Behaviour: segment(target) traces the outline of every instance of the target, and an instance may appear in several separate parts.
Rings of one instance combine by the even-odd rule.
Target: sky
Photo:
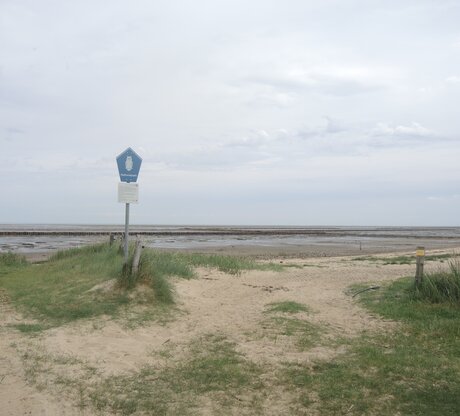
[[[130,146],[144,159],[139,175],[139,203],[131,206],[130,221],[137,224],[282,225],[381,225],[460,226],[460,0],[200,0],[112,1],[95,0],[0,0],[0,182],[1,186],[0,223],[124,224],[124,205],[117,201],[118,173],[115,157]]]

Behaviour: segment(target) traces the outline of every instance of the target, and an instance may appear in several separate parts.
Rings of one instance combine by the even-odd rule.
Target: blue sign
[[[130,148],[128,148],[116,158],[121,182],[136,182],[139,174],[140,168],[142,162],[142,158],[135,152]]]

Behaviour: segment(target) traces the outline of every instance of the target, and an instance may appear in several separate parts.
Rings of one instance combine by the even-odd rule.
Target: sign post
[[[124,263],[127,264],[128,260],[128,251],[129,245],[128,247],[129,233],[129,212],[130,204],[126,202],[125,207],[125,229],[124,236],[125,234],[124,243]]]
[[[129,217],[130,203],[138,203],[138,187],[137,180],[140,168],[143,159],[135,152],[130,148],[128,148],[117,157],[116,160],[119,172],[120,181],[118,188],[118,201],[121,203],[125,203],[125,225],[124,248],[124,259],[125,265],[128,261],[129,235]]]

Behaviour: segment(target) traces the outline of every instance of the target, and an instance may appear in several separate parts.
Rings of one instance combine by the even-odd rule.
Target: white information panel
[[[138,203],[138,183],[132,183],[120,182],[118,185],[118,202],[123,203]]]

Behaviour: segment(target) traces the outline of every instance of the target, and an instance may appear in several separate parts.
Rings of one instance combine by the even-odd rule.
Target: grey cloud
[[[446,83],[451,84],[455,84],[460,85],[460,76],[450,76],[445,79]]]
[[[384,136],[406,138],[431,138],[436,137],[436,133],[429,129],[416,122],[412,122],[411,124],[407,125],[393,125],[386,123],[378,123],[376,127],[372,129],[372,135],[377,136]]]
[[[302,139],[306,139],[318,137],[323,137],[329,135],[334,135],[338,133],[347,132],[351,132],[353,128],[345,126],[343,122],[337,119],[327,116],[323,116],[324,124],[316,127],[307,127],[294,132],[293,136]]]
[[[379,77],[377,72],[374,76],[372,70],[357,68],[333,68],[314,69],[312,70],[291,71],[287,70],[284,74],[276,74],[259,77],[248,77],[244,81],[249,84],[265,86],[271,87],[277,93],[281,92],[298,95],[307,92],[336,96],[346,96],[367,93],[382,89],[388,87],[389,83]]]
[[[238,137],[234,138],[223,144],[224,147],[244,147],[253,148],[263,146],[268,144],[277,138],[270,134],[265,130],[254,130],[256,131],[251,131]]]
[[[360,212],[360,207],[342,197],[356,194],[364,180],[367,189],[384,190],[393,207],[399,207],[406,189],[425,189],[427,165],[431,173],[427,191],[433,196],[447,181],[452,189],[460,179],[458,164],[460,123],[457,110],[460,60],[451,43],[458,45],[458,2],[408,1],[367,2],[355,0],[307,1],[210,1],[189,2],[140,0],[136,2],[89,0],[74,2],[1,0],[0,139],[4,145],[0,157],[0,169],[4,178],[15,175],[15,181],[6,183],[5,194],[11,195],[0,214],[5,221],[19,222],[34,219],[34,199],[42,205],[58,193],[67,209],[43,214],[42,221],[102,221],[117,212],[111,185],[118,181],[114,157],[130,145],[144,158],[140,185],[149,188],[151,205],[138,205],[145,221],[161,222],[170,217],[171,201],[183,201],[183,192],[212,196],[217,189],[227,192],[219,183],[233,184],[232,205],[241,207],[243,221],[258,220],[259,210],[243,196],[252,195],[252,201],[263,201],[262,188],[277,201],[276,209],[266,205],[267,217],[279,224],[287,218],[278,212],[289,212],[291,222],[335,222],[338,210],[344,214],[339,221],[353,221],[348,212]],[[328,216],[319,204],[314,217],[306,216],[314,189],[327,190]],[[362,220],[377,223],[394,221],[383,204],[380,214]],[[230,223],[236,221],[231,209],[219,204],[219,220]],[[86,213],[88,200],[105,208],[95,218]],[[153,210],[159,188],[163,189],[162,211]],[[434,213],[444,219],[440,206],[423,218],[429,224]],[[454,202],[450,219],[452,223],[458,220],[458,202]],[[289,188],[299,204],[283,201]],[[181,222],[187,222],[188,212],[178,203]],[[197,198],[196,211],[208,212],[207,206]],[[421,94],[422,86],[433,86]],[[372,204],[374,195],[363,202]]]

